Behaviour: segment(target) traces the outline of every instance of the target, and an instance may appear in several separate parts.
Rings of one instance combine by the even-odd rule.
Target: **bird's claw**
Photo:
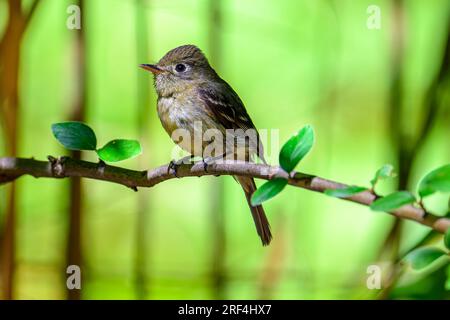
[[[207,170],[208,164],[206,159],[202,159],[203,167],[204,171],[207,172],[209,172]]]
[[[194,157],[193,155],[189,155],[187,156],[182,158],[178,160],[171,160],[168,166],[168,168],[167,173],[169,174],[171,170],[172,170],[175,177],[179,178],[178,174],[177,176],[177,168],[183,164],[190,163]]]
[[[181,165],[174,160],[171,160],[168,166],[167,174],[168,172],[168,175],[171,171],[172,170],[174,176],[178,178],[180,177],[177,175],[177,171],[179,165]]]
[[[208,166],[212,164],[214,164],[217,159],[218,158],[207,157],[209,158],[202,158],[203,168],[205,172],[208,172]]]
[[[214,157],[210,157],[202,158],[203,167],[205,172],[209,172],[208,171],[207,169],[209,165],[219,162],[223,161],[223,160],[226,155],[225,154],[218,156]]]

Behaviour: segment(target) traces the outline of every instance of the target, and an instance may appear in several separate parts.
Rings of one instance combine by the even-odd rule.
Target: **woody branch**
[[[346,187],[347,185],[311,175],[298,172],[287,173],[279,167],[238,161],[226,161],[209,164],[206,171],[202,162],[183,164],[177,167],[176,177],[167,164],[150,170],[139,171],[108,165],[102,162],[96,163],[64,157],[55,158],[50,156],[48,161],[41,161],[33,159],[4,157],[0,159],[0,184],[10,182],[24,175],[28,175],[38,178],[44,177],[53,178],[80,177],[117,183],[135,190],[139,187],[152,187],[164,181],[176,178],[195,177],[210,175],[234,175],[245,176],[267,180],[278,178],[288,179],[288,183],[293,186],[321,193],[328,189],[340,189]],[[388,213],[398,218],[411,220],[431,228],[441,233],[445,233],[450,226],[450,219],[434,215],[421,208],[411,205],[407,205]],[[368,206],[378,197],[373,191],[367,190],[347,198],[342,199]]]

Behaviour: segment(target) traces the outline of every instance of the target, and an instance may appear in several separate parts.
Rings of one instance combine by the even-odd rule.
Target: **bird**
[[[264,149],[259,134],[248,113],[241,99],[231,86],[217,74],[202,51],[196,45],[182,45],[169,51],[155,64],[141,64],[140,67],[152,73],[154,78],[154,85],[157,95],[157,112],[162,125],[173,141],[190,154],[190,157],[201,157],[206,164],[219,158],[230,157],[242,159],[246,161],[253,161],[257,157],[265,164]],[[243,188],[257,231],[263,246],[269,245],[272,239],[271,227],[262,205],[252,206],[251,197],[256,190],[254,178],[241,176],[234,177]],[[208,130],[217,133],[213,139],[202,138],[199,147],[194,141],[198,135],[206,135]],[[189,134],[188,138],[182,139],[178,137],[180,130]],[[217,150],[210,157],[204,156],[209,146],[209,150]],[[176,169],[176,164],[172,160],[169,167]]]

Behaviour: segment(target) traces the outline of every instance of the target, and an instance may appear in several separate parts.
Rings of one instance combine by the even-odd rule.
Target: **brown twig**
[[[0,183],[10,182],[24,175],[30,175],[37,178],[43,177],[52,178],[79,177],[112,182],[132,188],[141,187],[152,187],[164,181],[176,178],[166,164],[148,171],[137,171],[114,166],[73,159],[68,157],[50,158],[49,162],[30,159],[5,157],[0,159]],[[321,193],[328,189],[340,189],[346,187],[347,185],[315,176],[297,172],[287,173],[279,167],[238,161],[226,161],[209,164],[205,172],[203,161],[191,164],[182,164],[177,169],[177,178],[192,177],[197,177],[209,175],[233,175],[244,176],[267,180],[278,178],[288,179],[288,184],[297,187]],[[445,233],[450,226],[450,219],[436,216],[418,207],[411,205],[407,205],[388,213],[398,218],[414,221],[431,228],[441,233]],[[378,197],[372,192],[368,190],[343,199],[368,206]]]

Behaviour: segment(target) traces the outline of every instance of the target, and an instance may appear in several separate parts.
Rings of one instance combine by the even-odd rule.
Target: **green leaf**
[[[358,186],[348,186],[348,187],[340,189],[328,189],[324,191],[325,194],[331,196],[339,198],[345,198],[367,190],[367,188]]]
[[[394,169],[392,165],[390,164],[385,164],[379,169],[377,171],[374,177],[370,182],[371,182],[372,188],[374,188],[377,182],[380,180],[386,179],[391,177],[395,177]]]
[[[427,174],[421,181],[418,188],[418,192],[421,198],[432,194],[437,191],[444,192],[450,192],[450,164],[447,164],[432,171]]]
[[[280,152],[279,157],[280,166],[288,173],[292,171],[297,165],[306,155],[310,150],[314,142],[314,131],[310,125],[306,125],[295,135],[288,140],[283,146]]]
[[[416,200],[413,194],[409,192],[405,191],[398,191],[378,199],[373,202],[370,206],[371,209],[377,211],[388,211],[396,209],[404,205],[412,203]]]
[[[416,270],[422,269],[428,266],[446,253],[442,250],[437,248],[431,247],[423,247],[415,250],[410,253],[405,257],[405,261],[410,263],[412,268]]]
[[[272,198],[282,191],[288,182],[286,179],[280,178],[276,178],[265,183],[254,192],[251,198],[251,205],[256,206]]]
[[[450,228],[448,229],[447,230],[444,237],[444,243],[446,247],[446,248],[450,250]]]
[[[140,144],[138,141],[134,140],[117,139],[109,142],[103,147],[96,152],[102,161],[109,162],[115,162],[120,161],[131,158],[138,155],[142,152]]]
[[[62,123],[58,123],[52,124],[51,128],[54,135],[57,140],[66,148],[70,150],[95,150],[97,143],[96,137],[94,131],[90,127],[83,123],[79,122],[64,122]]]

